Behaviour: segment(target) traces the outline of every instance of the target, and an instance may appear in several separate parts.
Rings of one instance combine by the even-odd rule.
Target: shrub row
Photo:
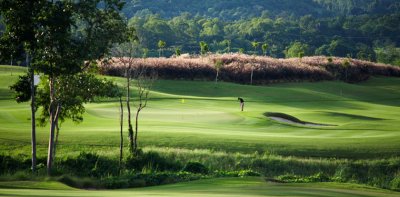
[[[219,80],[246,84],[250,83],[252,72],[253,74],[253,84],[264,84],[280,82],[307,81],[334,80],[334,79],[341,80],[348,82],[357,82],[365,80],[374,75],[393,76],[400,77],[400,67],[346,58],[332,58],[319,56],[315,57],[311,57],[284,59],[278,59],[267,57],[254,56],[239,54],[225,54],[223,55],[211,55],[206,57],[190,58],[161,58],[133,59],[129,61],[125,58],[114,58],[100,66],[101,74],[116,76],[126,76],[126,69],[130,66],[133,71],[140,67],[144,67],[148,70],[154,71],[158,73],[159,78],[164,79],[207,80],[215,80],[216,72],[214,65],[218,62],[222,62],[223,66],[219,69]]]
[[[135,157],[127,157],[124,161],[121,169],[118,160],[91,153],[82,153],[77,156],[57,160],[54,176],[58,176],[61,181],[71,186],[88,188],[93,187],[114,188],[148,186],[198,179],[204,177],[226,177],[257,176],[261,175],[268,178],[277,179],[286,182],[316,182],[325,181],[352,182],[371,185],[377,187],[395,190],[400,190],[400,158],[396,158],[377,160],[357,160],[353,161],[344,159],[306,159],[291,157],[284,157],[267,154],[255,154],[249,155],[216,153],[203,158],[202,152],[197,155],[191,155],[187,160],[181,155],[174,155],[162,154],[153,151],[149,151]],[[24,180],[33,178],[17,171],[29,172],[29,166],[26,160],[17,159],[9,156],[0,156],[1,174],[0,180],[11,179]],[[41,175],[45,175],[44,167]]]

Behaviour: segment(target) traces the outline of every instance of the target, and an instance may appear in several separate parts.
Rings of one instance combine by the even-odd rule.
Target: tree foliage
[[[226,21],[231,21],[243,19],[247,19],[260,16],[268,16],[273,17],[293,14],[296,17],[303,16],[309,14],[316,17],[328,17],[342,15],[358,15],[375,13],[379,14],[394,13],[400,11],[400,6],[397,0],[295,0],[233,0],[203,0],[199,1],[183,0],[170,0],[166,1],[162,0],[149,1],[141,0],[129,0],[123,11],[128,18],[135,16],[144,16],[150,14],[159,13],[162,18],[172,18],[179,15],[183,12],[187,12],[195,15],[213,18],[219,18]]]
[[[74,75],[65,75],[61,76],[55,80],[55,92],[56,102],[62,106],[59,116],[61,123],[68,119],[72,120],[74,122],[79,123],[83,121],[83,115],[85,111],[83,104],[95,101],[96,98],[107,97],[115,97],[119,96],[120,92],[117,86],[112,81],[98,78],[95,75],[86,73],[81,73]],[[49,114],[48,112],[50,104],[48,80],[49,80],[46,76],[42,76],[42,80],[37,92],[37,107],[43,107],[39,120],[39,124],[43,126],[46,125],[49,119]]]
[[[308,50],[305,55],[317,55],[338,56],[345,57],[349,56],[366,60],[379,60],[378,55],[384,55],[381,53],[376,55],[376,50],[380,48],[385,50],[391,46],[398,49],[400,45],[400,38],[397,36],[400,31],[400,27],[398,24],[400,17],[400,13],[380,15],[352,15],[337,17],[318,18],[311,15],[306,15],[302,17],[285,16],[273,17],[266,15],[251,18],[232,21],[224,21],[220,19],[195,16],[188,13],[184,13],[169,19],[160,17],[160,15],[149,15],[145,17],[136,16],[130,19],[130,25],[134,27],[138,30],[138,36],[142,46],[150,49],[150,52],[158,49],[155,46],[158,40],[162,40],[168,43],[173,48],[180,47],[183,53],[201,53],[201,47],[198,43],[201,41],[208,43],[208,48],[214,52],[238,52],[241,47],[245,51],[254,52],[252,42],[255,41],[268,44],[268,54],[273,57],[285,57],[285,50],[297,41],[308,45]],[[164,28],[159,28],[156,32],[161,32],[156,34],[153,30],[147,28],[149,24],[156,22],[164,24]],[[165,50],[165,55],[172,55],[174,51]],[[154,52],[149,55],[155,56]],[[172,34],[173,36],[165,37]]]
[[[2,44],[9,44],[11,49],[23,46],[26,52],[32,54],[32,66],[35,71],[45,75],[48,83],[38,100],[37,104],[41,106],[43,110],[41,116],[42,123],[48,119],[50,123],[50,133],[47,164],[48,175],[50,174],[54,153],[54,132],[59,120],[63,121],[64,118],[70,118],[76,121],[81,120],[81,114],[84,110],[83,104],[99,92],[93,92],[86,88],[94,88],[89,85],[94,82],[93,77],[80,75],[86,68],[105,54],[114,42],[118,42],[125,38],[125,24],[119,13],[123,5],[119,0],[59,1],[35,0],[29,1],[15,0],[2,0],[0,3],[1,7],[0,11],[6,25],[5,31],[2,35]],[[80,82],[84,79],[89,83],[83,83],[78,86],[72,85],[76,82]]]

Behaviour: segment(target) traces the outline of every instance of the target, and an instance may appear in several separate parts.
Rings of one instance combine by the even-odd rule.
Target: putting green
[[[286,196],[288,197],[295,196],[299,197],[304,196],[321,196],[344,197],[362,197],[366,196],[375,197],[386,196],[384,197],[398,196],[399,193],[365,187],[359,185],[349,184],[326,183],[310,184],[287,184],[267,183],[260,178],[224,178],[222,179],[214,179],[204,180],[161,186],[119,190],[114,190],[94,191],[73,189],[59,183],[53,182],[43,182],[39,183],[31,182],[17,182],[19,183],[0,182],[0,196],[19,196],[23,197],[36,196],[60,196],[64,197],[81,196],[102,196],[106,197],[121,196],[211,196],[215,197],[236,196]],[[12,184],[14,188],[10,188]]]

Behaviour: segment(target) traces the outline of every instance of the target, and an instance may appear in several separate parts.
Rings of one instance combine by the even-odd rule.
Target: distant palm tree
[[[209,50],[208,45],[206,42],[202,41],[199,43],[200,47],[200,53],[201,55],[205,55]]]
[[[264,55],[267,56],[267,50],[269,46],[267,43],[264,43],[262,46],[262,50]]]
[[[231,47],[231,40],[224,40],[224,44],[225,44],[227,48],[226,49],[228,53],[230,53]]]
[[[252,44],[252,46],[254,49],[254,55],[258,54],[257,53],[257,51],[259,44],[259,42],[254,41],[250,43]]]
[[[176,57],[179,57],[181,54],[181,50],[178,46],[176,49],[175,47],[175,53]]]
[[[165,47],[166,46],[166,42],[161,40],[159,40],[158,44],[159,52],[159,56],[160,58],[162,54],[163,56],[163,50]]]

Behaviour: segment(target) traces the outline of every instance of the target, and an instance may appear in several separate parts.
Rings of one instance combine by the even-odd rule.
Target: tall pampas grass
[[[179,79],[190,80],[215,80],[216,72],[215,63],[219,61],[223,64],[219,71],[219,80],[245,84],[249,84],[252,72],[253,72],[252,80],[254,84],[265,84],[283,82],[312,81],[331,80],[342,80],[348,82],[357,82],[365,80],[371,76],[378,75],[400,77],[400,67],[348,58],[330,57],[321,56],[297,58],[282,59],[260,56],[254,56],[242,54],[230,54],[221,54],[223,55],[212,54],[205,57],[147,58],[146,59],[138,58],[132,60],[133,69],[144,66],[149,70],[156,71],[160,79],[171,79],[175,80]],[[101,65],[101,73],[106,75],[123,76],[126,70],[124,62],[119,58],[113,58],[107,63]]]

